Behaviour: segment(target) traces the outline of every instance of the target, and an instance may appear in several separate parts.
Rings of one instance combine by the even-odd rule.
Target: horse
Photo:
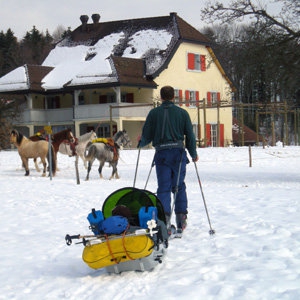
[[[84,164],[85,169],[87,169],[87,163],[84,156],[84,152],[88,143],[95,139],[97,139],[97,137],[96,133],[92,130],[91,131],[82,135],[78,137],[73,145],[69,143],[66,141],[62,142],[59,146],[59,152],[66,155],[70,156],[70,157],[75,155],[80,156]]]
[[[69,142],[70,143],[74,143],[75,139],[73,134],[70,128],[66,128],[68,129],[63,130],[51,135],[51,143],[54,149],[56,161],[57,163],[57,153],[59,149],[60,144],[65,141]],[[44,137],[45,132],[43,129],[39,131],[34,135],[29,137],[30,140],[33,141],[47,140],[48,136]],[[40,170],[37,163],[37,159],[35,157],[34,161],[36,170],[40,173]]]
[[[59,147],[62,142],[76,143],[75,142],[75,138],[70,128],[66,128],[68,129],[63,130],[51,135],[51,142],[55,150],[56,153],[56,155],[59,150]]]
[[[25,176],[29,176],[28,159],[31,158],[36,158],[40,157],[43,164],[43,172],[42,176],[45,177],[46,175],[46,170],[47,166],[46,159],[48,160],[48,165],[50,160],[49,157],[49,144],[46,140],[42,140],[34,142],[22,134],[17,131],[18,130],[13,129],[10,134],[10,142],[14,144],[17,148],[20,156],[25,168]],[[52,159],[52,163],[51,167],[53,176],[55,176],[56,170],[56,158],[53,145],[51,148]]]
[[[119,150],[121,146],[125,146],[130,145],[130,139],[126,131],[124,130],[118,132],[114,135],[112,139],[101,139],[104,140],[109,140],[106,142],[100,142],[92,143],[88,144],[86,150],[84,154],[85,158],[88,162],[87,176],[85,180],[88,181],[89,179],[89,174],[91,170],[94,159],[98,159],[100,163],[98,170],[100,178],[103,179],[102,173],[102,169],[105,163],[105,162],[109,162],[110,166],[112,166],[112,173],[109,179],[115,178],[118,179],[119,177],[117,170],[117,166],[119,157]]]
[[[30,140],[36,142],[34,141],[46,140],[46,138],[42,135],[44,134],[44,130],[43,129],[39,131],[35,134],[29,137]],[[38,173],[39,172],[41,171],[38,165],[37,160],[35,157],[34,160],[35,167]],[[21,165],[24,167],[24,164]]]

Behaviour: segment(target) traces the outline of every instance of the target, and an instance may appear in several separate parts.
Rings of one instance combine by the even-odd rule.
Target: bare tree
[[[63,35],[66,31],[65,27],[62,25],[58,25],[55,30],[54,30],[52,34],[54,44],[55,43],[56,43],[62,39]]]
[[[253,97],[254,88],[258,93],[260,98],[267,102],[276,99],[295,101],[300,107],[300,44],[300,0],[282,0],[272,1],[280,7],[277,14],[272,14],[267,11],[267,5],[261,1],[249,0],[232,0],[227,6],[218,1],[212,1],[200,12],[203,19],[213,23],[214,27],[218,24],[223,29],[221,34],[216,34],[215,30],[211,30],[209,34],[215,42],[220,54],[224,59],[226,69],[235,80],[236,85],[243,84],[238,87],[240,94],[236,96],[244,102]],[[248,89],[248,94],[245,98],[244,89]],[[238,26],[234,24],[244,24],[244,27]],[[243,81],[239,79],[242,75]],[[232,29],[239,28],[238,31]]]
[[[17,101],[10,96],[6,95],[8,96],[2,95],[0,99],[0,150],[3,149],[8,149],[10,145],[9,134],[9,133],[12,128],[12,122],[20,117],[21,108],[24,102],[24,98],[21,96],[18,97],[22,97]]]
[[[213,1],[201,10],[201,16],[204,20],[214,22],[221,22],[221,24],[225,24],[240,21],[245,21],[248,17],[248,20],[256,25],[259,31],[268,30],[268,31],[273,30],[281,34],[281,42],[295,40],[299,42],[300,38],[300,0],[278,0],[274,2],[281,6],[281,11],[277,15],[269,13],[266,8],[267,6],[258,0],[256,5],[254,0],[234,0],[227,6],[218,1]]]

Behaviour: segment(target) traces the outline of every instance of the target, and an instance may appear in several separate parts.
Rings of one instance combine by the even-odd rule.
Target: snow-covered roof
[[[136,85],[154,86],[153,77],[160,72],[167,63],[178,41],[185,38],[197,42],[208,43],[207,39],[195,29],[178,17],[174,12],[169,15],[171,16],[109,22],[103,23],[83,24],[72,32],[70,36],[58,43],[45,59],[39,69],[44,75],[34,73],[38,78],[32,79],[32,74],[26,65],[15,70],[0,78],[0,92],[19,90],[33,90],[30,82],[39,82],[39,86],[35,85],[35,90],[48,91],[79,88],[104,84],[134,84],[134,80],[130,80],[130,77],[137,79]],[[142,60],[143,64],[134,64],[130,67],[132,60],[128,60],[127,76],[122,76],[123,83],[120,81],[119,70],[115,63],[114,57],[121,57],[125,59],[134,59]],[[136,72],[138,66],[140,71]]]
[[[27,79],[26,68],[23,67],[19,67],[10,72],[6,75],[1,78],[0,79],[0,90],[4,91],[8,90],[13,91],[21,90],[25,90],[29,88],[28,80]]]

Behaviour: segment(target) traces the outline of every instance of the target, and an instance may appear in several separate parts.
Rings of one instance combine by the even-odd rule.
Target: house
[[[27,135],[31,135],[50,123],[53,133],[71,126],[77,137],[92,129],[96,130],[98,136],[106,137],[112,135],[118,130],[126,129],[135,147],[146,117],[150,109],[159,104],[159,89],[165,85],[171,85],[175,88],[176,104],[189,111],[199,146],[226,146],[232,142],[232,109],[230,105],[233,86],[215,55],[207,38],[181,18],[175,13],[166,16],[106,22],[101,23],[99,14],[92,14],[92,22],[88,22],[89,17],[85,15],[80,16],[81,24],[69,36],[58,43],[41,65],[24,65],[0,78],[0,94],[23,95],[26,101],[21,119],[15,124]]]
[[[258,134],[247,126],[243,124],[237,119],[233,117],[232,122],[232,128],[233,132],[232,133],[233,141],[233,145],[236,146],[252,146],[260,143],[264,143],[264,141],[263,136]]]

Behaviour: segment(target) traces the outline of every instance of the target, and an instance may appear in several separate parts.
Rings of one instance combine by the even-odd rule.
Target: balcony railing
[[[141,104],[119,103],[121,104],[115,103],[111,103],[107,104],[85,105],[76,106],[74,114],[75,119],[81,119],[110,118],[110,115],[112,118],[127,117],[146,117],[151,108],[153,107],[152,104]]]
[[[33,109],[31,110],[25,109],[21,115],[19,122],[21,123],[34,124],[36,125],[40,123],[43,124],[50,122],[52,123],[71,122],[78,120],[100,119],[117,118],[123,117],[140,118],[145,118],[150,110],[153,106],[150,104],[110,103],[108,104],[84,105],[75,106],[74,108],[48,109]]]
[[[34,109],[28,110],[30,109],[25,109],[21,115],[19,121],[19,123],[31,124],[44,124],[49,122],[53,123],[68,122],[72,122],[73,120],[73,108],[63,108],[59,109]]]

